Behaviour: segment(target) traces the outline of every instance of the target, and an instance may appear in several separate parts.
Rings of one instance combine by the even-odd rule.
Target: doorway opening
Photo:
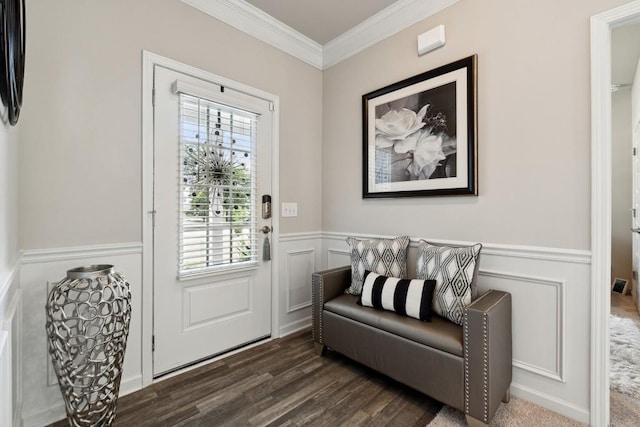
[[[592,219],[591,234],[592,246],[591,295],[591,382],[590,399],[591,425],[606,426],[609,422],[610,400],[609,378],[610,364],[609,318],[610,314],[611,292],[610,280],[611,276],[612,194],[612,187],[611,86],[611,36],[614,29],[640,22],[640,0],[591,17],[591,91],[592,107],[591,126],[592,142],[591,146],[592,172],[591,192],[592,196]]]

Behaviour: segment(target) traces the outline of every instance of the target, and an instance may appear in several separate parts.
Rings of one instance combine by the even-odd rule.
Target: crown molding
[[[246,33],[267,43],[321,70],[322,64],[323,49],[321,45],[259,9],[243,0],[180,0],[183,2]]]
[[[325,44],[323,48],[323,69],[326,69],[372,46],[425,19],[456,3],[461,0],[399,0],[355,27]]]
[[[319,69],[324,70],[399,32],[418,22],[431,16],[461,0],[400,0],[348,31],[330,41],[323,46],[243,0],[180,0],[195,8],[275,47]]]

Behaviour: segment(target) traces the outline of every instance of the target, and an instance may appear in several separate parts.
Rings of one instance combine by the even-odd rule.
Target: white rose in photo
[[[391,147],[398,142],[403,140],[425,126],[424,119],[429,105],[427,104],[421,108],[418,113],[408,109],[404,108],[400,110],[391,110],[375,121],[376,131],[376,138],[375,142],[377,147],[384,148]],[[409,148],[403,147],[401,149],[406,149],[405,152],[411,149]]]
[[[446,158],[443,151],[443,141],[442,134],[434,135],[427,131],[421,132],[416,144],[416,148],[413,154],[413,162],[407,168],[410,174],[417,179],[428,179],[433,173],[441,161]]]

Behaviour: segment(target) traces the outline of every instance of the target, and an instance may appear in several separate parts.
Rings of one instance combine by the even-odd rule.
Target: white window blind
[[[256,166],[255,151],[257,118],[256,114],[227,106],[196,96],[180,93],[180,114],[179,234],[179,272],[181,276],[253,265],[257,259],[256,226],[255,216]]]

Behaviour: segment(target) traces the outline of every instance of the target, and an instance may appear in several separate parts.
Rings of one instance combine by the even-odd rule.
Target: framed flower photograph
[[[477,79],[476,72],[477,54],[363,95],[363,198],[374,198],[461,195],[477,195]]]

